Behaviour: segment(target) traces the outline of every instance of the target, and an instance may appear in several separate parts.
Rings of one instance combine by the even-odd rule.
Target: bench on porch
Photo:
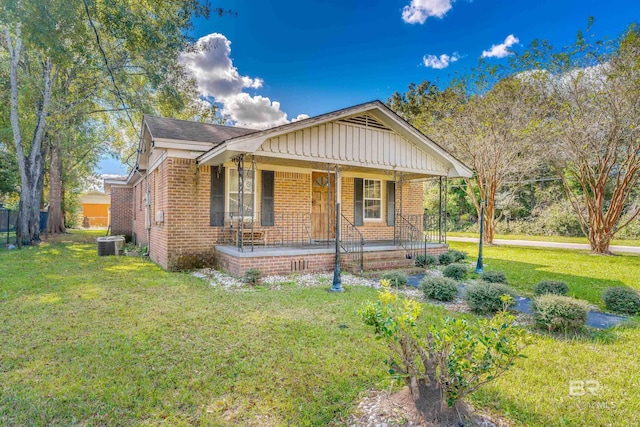
[[[232,234],[233,238],[233,242],[236,246],[238,244],[239,236],[241,233],[243,245],[265,245],[265,235],[264,231],[258,230],[243,230],[241,231],[237,231]]]

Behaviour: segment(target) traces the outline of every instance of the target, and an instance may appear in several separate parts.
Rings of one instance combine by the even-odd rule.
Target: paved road
[[[590,250],[590,246],[587,244],[567,243],[540,241],[511,240],[503,239],[494,239],[494,243],[498,245],[508,245],[533,247],[556,248],[565,249]],[[640,247],[628,246],[615,246],[610,246],[610,250],[615,253],[627,253],[640,254]],[[447,236],[447,241],[470,242],[477,243],[479,239],[471,237],[459,237]]]

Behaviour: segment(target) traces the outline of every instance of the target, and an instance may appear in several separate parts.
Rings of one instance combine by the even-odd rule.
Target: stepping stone
[[[598,329],[606,329],[620,324],[626,321],[627,317],[605,313],[593,310],[588,312],[586,325]],[[516,305],[515,310],[522,313],[531,314],[531,298],[519,296],[516,299]],[[408,285],[417,288],[422,280],[425,276],[425,274],[417,274],[408,276]],[[465,284],[460,284],[460,297],[462,295]]]

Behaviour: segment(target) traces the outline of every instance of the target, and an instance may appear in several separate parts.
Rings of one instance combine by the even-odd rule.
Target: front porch
[[[234,245],[215,245],[215,256],[217,267],[237,277],[241,277],[245,271],[254,268],[258,269],[265,275],[285,275],[293,273],[299,273],[326,272],[334,269],[335,259],[335,240],[331,242],[317,242],[296,246],[254,246],[241,251]],[[418,250],[422,253],[436,256],[446,251],[448,247],[447,243],[427,242],[415,242],[416,253],[410,254],[406,248],[391,240],[372,240],[363,242],[358,252],[347,252],[341,245],[341,269],[355,274],[360,274],[365,271],[410,268],[415,266],[415,256],[419,255]]]

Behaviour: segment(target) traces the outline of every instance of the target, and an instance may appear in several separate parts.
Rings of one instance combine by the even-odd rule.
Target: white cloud
[[[261,89],[264,81],[260,78],[241,75],[234,65],[230,56],[231,52],[231,42],[223,34],[213,33],[202,37],[196,42],[194,48],[181,55],[181,60],[197,81],[198,88],[202,96],[222,105],[221,113],[237,126],[260,129],[289,123],[286,113],[280,109],[280,103],[260,95],[251,95],[243,91],[247,89]],[[300,116],[309,117],[305,115],[300,115],[291,121],[299,120]]]
[[[452,7],[454,0],[411,0],[411,3],[403,8],[402,14],[402,18],[406,23],[417,24],[415,23],[423,24],[428,17],[432,17],[443,18],[445,15]]]
[[[461,58],[456,51],[450,56],[446,54],[441,54],[439,57],[435,55],[425,55],[423,58],[423,62],[425,67],[436,69],[443,69],[447,67],[452,63],[457,61]]]
[[[512,34],[509,34],[506,38],[502,44],[492,45],[490,49],[482,52],[482,57],[488,57],[503,58],[512,54],[509,52],[508,48],[519,42],[519,39]]]

